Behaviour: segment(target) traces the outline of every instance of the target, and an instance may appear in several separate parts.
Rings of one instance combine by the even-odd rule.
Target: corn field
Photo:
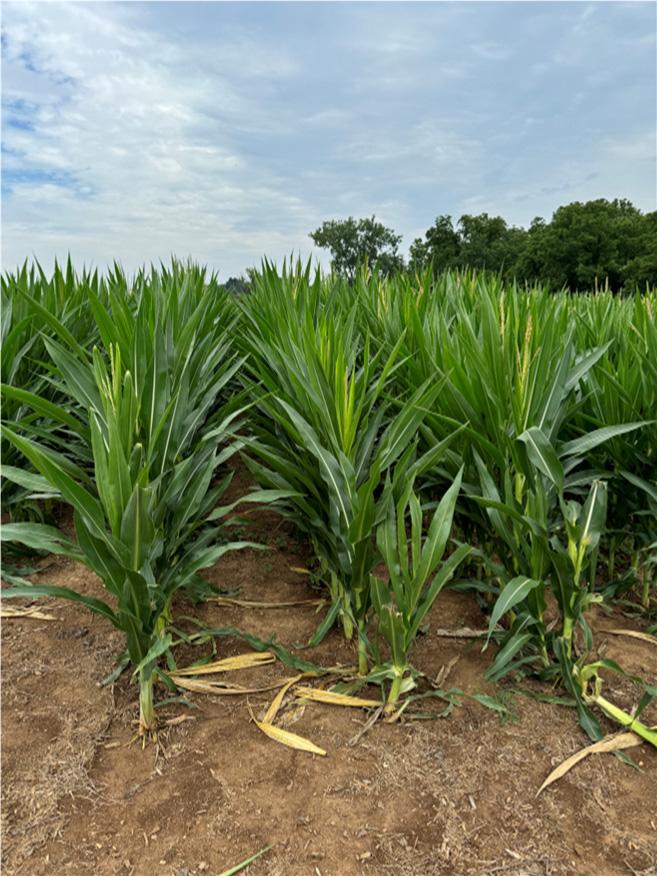
[[[646,636],[657,633],[657,292],[619,299],[608,292],[574,296],[518,287],[475,273],[382,278],[363,269],[351,284],[298,263],[278,269],[267,262],[253,275],[251,292],[233,298],[200,267],[176,262],[129,278],[117,265],[104,276],[56,266],[52,276],[29,264],[2,279],[2,483],[3,599],[57,597],[78,601],[122,632],[126,645],[118,669],[130,668],[138,688],[140,733],[156,733],[158,700],[179,693],[177,595],[205,599],[212,591],[200,572],[221,562],[226,552],[261,546],[231,537],[243,503],[267,504],[291,522],[313,550],[313,579],[328,604],[309,646],[318,645],[335,627],[353,646],[355,669],[336,689],[350,694],[374,690],[389,721],[411,715],[414,701],[426,693],[427,681],[413,666],[414,641],[440,613],[440,593],[447,587],[467,592],[487,613],[488,681],[533,677],[573,706],[588,737],[599,741],[611,721],[657,746],[657,731],[640,718],[657,690],[598,653],[589,618],[592,607],[618,606],[639,621]],[[103,581],[104,599],[43,582],[28,565],[48,552],[63,555],[88,566]],[[619,674],[637,687],[637,706],[631,713],[617,705],[605,688]],[[249,471],[254,488],[236,502],[224,498],[238,458]],[[70,506],[75,537],[53,525],[52,508]],[[292,666],[298,658],[281,648]]]

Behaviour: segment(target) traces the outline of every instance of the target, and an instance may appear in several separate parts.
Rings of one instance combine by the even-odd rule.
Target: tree
[[[524,243],[526,232],[522,229],[507,226],[506,221],[500,216],[492,217],[485,213],[477,215],[464,214],[460,219],[458,224],[460,240],[460,260],[463,267],[467,267],[512,273]]]
[[[639,254],[627,261],[623,271],[623,291],[629,293],[636,291],[644,291],[647,286],[657,286],[657,210],[642,216],[640,235]]]
[[[525,239],[515,264],[515,274],[517,279],[529,282],[533,282],[544,277],[545,270],[544,257],[545,236],[548,227],[543,217],[535,217],[532,221],[529,228],[525,233]]]
[[[554,287],[566,286],[572,291],[587,290],[606,285],[614,292],[625,288],[627,275],[631,282],[656,282],[657,277],[649,262],[656,263],[654,227],[649,213],[646,217],[627,200],[613,200],[599,199],[586,202],[574,202],[558,208],[540,238],[539,265],[540,278],[549,281]]]
[[[492,217],[485,213],[477,215],[464,214],[455,228],[450,215],[438,216],[433,226],[425,233],[424,240],[417,238],[410,247],[410,268],[421,269],[431,263],[436,274],[453,267],[501,271],[510,279],[514,274],[526,242],[527,233],[524,229],[508,226],[503,217]]]
[[[250,291],[250,281],[242,277],[230,277],[224,285],[226,291],[231,294],[243,294]]]
[[[644,214],[627,200],[596,200],[585,202],[573,202],[558,208],[548,222],[537,216],[527,230],[509,225],[499,216],[463,214],[454,229],[450,215],[439,216],[423,238],[415,239],[410,249],[412,269],[422,268],[431,263],[436,273],[454,267],[500,272],[506,280],[543,283],[554,289],[565,287],[574,292],[608,287],[615,292],[631,293],[657,284],[657,212]]]
[[[373,217],[355,220],[352,216],[345,220],[336,220],[326,221],[309,236],[318,247],[330,250],[332,269],[352,282],[360,265],[366,260],[370,267],[376,266],[382,274],[389,275],[403,268],[403,259],[397,250],[402,238]]]
[[[446,270],[455,266],[459,263],[460,246],[460,238],[453,225],[451,215],[442,215],[437,217],[433,226],[426,231],[424,239],[416,238],[410,248],[410,269],[419,271],[431,264],[435,273]]]

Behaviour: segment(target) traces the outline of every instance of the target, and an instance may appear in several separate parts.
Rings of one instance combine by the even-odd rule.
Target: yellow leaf
[[[316,606],[320,606],[325,604],[326,600],[322,599],[312,599],[298,600],[279,602],[262,602],[224,597],[212,597],[207,600],[219,604],[232,605],[240,607],[259,609],[274,609],[285,608],[309,605]]]
[[[605,629],[600,631],[607,634],[622,635],[638,639],[653,645],[657,647],[657,637],[654,636],[648,633],[629,629]]]
[[[201,679],[179,677],[172,673],[171,678],[178,687],[192,692],[203,693],[211,695],[231,695],[250,694],[267,692],[279,688],[282,684],[286,684],[289,679],[266,686],[251,688],[220,681],[208,681]]]
[[[286,681],[268,708],[263,719],[264,723],[271,723],[275,718],[279,710],[285,695],[291,686],[303,678],[303,673]]]
[[[21,618],[43,620],[54,621],[58,619],[55,616],[45,613],[33,607],[29,607],[27,608],[4,608],[0,609],[0,618]]]
[[[255,723],[261,731],[274,740],[288,747],[309,753],[326,756],[326,751],[317,746],[307,739],[289,731],[284,730],[264,721],[261,722],[256,720]]]
[[[552,771],[537,792],[536,797],[547,787],[562,777],[579,762],[591,754],[616,751],[642,744],[643,740],[632,732],[626,732],[607,737],[580,750],[568,758]]]
[[[254,668],[275,662],[275,656],[270,652],[248,652],[248,653],[226,658],[206,664],[178,669],[173,674],[178,677],[203,675]]]
[[[343,694],[323,689],[301,686],[295,690],[295,696],[323,703],[348,707],[367,708],[377,708],[381,705],[380,701],[372,700]]]
[[[164,723],[169,726],[174,726],[190,721],[194,721],[197,719],[193,716],[187,715],[181,715],[168,719]]]

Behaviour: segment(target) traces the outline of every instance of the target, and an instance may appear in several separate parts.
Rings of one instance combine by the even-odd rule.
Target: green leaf
[[[330,606],[325,616],[309,640],[306,647],[311,648],[317,647],[323,640],[328,632],[334,625],[339,613],[340,605],[339,601],[334,601]]]
[[[564,443],[560,448],[560,456],[568,457],[578,455],[585,455],[591,450],[614,437],[639,429],[655,421],[640,421],[636,422],[603,427],[592,431],[576,439]]]
[[[156,640],[151,646],[143,658],[134,668],[132,677],[136,677],[142,669],[146,668],[149,664],[154,663],[158,657],[165,653],[170,647],[173,641],[171,635],[168,633],[162,636],[158,636]]]
[[[0,465],[0,476],[23,487],[32,493],[50,497],[55,497],[59,495],[58,491],[54,489],[48,480],[42,476],[35,473],[6,464]]]
[[[581,542],[589,548],[597,548],[605,528],[607,509],[607,486],[605,482],[595,480],[592,485],[581,514]]]
[[[528,630],[520,628],[511,631],[507,636],[502,647],[495,657],[491,665],[486,672],[486,678],[494,682],[496,682],[506,674],[509,669],[510,663],[513,658],[532,641],[534,634]]]
[[[72,479],[57,462],[52,453],[48,455],[36,443],[17,434],[5,426],[3,430],[5,435],[55,487],[59,489],[65,499],[84,515],[104,534],[104,518],[101,506],[94,497]]]
[[[81,604],[93,613],[104,617],[121,631],[122,627],[116,614],[108,604],[101,600],[78,593],[68,588],[54,585],[22,585],[3,589],[0,593],[0,599],[20,598],[35,599],[42,597],[50,597],[61,598]]]
[[[446,492],[440,502],[433,516],[422,551],[420,564],[416,572],[417,577],[423,582],[427,580],[441,559],[451,530],[453,517],[461,484],[463,468],[461,469],[453,483]]]
[[[0,528],[0,542],[17,542],[33,549],[47,551],[48,553],[64,555],[75,560],[81,560],[83,556],[79,548],[55,527],[37,523],[19,522],[3,524]]]
[[[510,610],[520,602],[524,600],[535,588],[541,586],[542,582],[525,576],[517,576],[509,581],[504,585],[492,611],[487,634],[486,645],[490,640],[491,636],[500,619]]]
[[[657,484],[652,484],[629,471],[622,470],[621,475],[632,484],[645,492],[653,502],[657,503]]]
[[[220,876],[233,876],[243,870],[256,860],[262,856],[270,850],[272,846],[267,846],[252,856],[233,867],[223,872]]]
[[[0,390],[3,396],[30,406],[38,414],[57,423],[67,426],[73,431],[80,434],[84,434],[80,421],[61,406],[49,401],[41,396],[22,388],[0,384]]]
[[[450,580],[458,567],[469,554],[471,550],[469,545],[462,544],[452,553],[438,571],[426,592],[422,597],[412,625],[410,629],[410,636],[414,638],[426,615],[440,592]]]
[[[564,476],[564,471],[556,451],[552,444],[542,430],[536,427],[532,427],[521,434],[517,439],[526,446],[528,456],[531,461],[544,475],[548,477],[557,488],[559,492],[563,492]]]

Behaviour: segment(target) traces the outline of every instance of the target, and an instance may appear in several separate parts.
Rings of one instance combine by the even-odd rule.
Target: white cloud
[[[35,248],[49,256],[63,245],[81,258],[111,261],[116,255],[132,266],[173,251],[205,258],[231,272],[259,260],[265,250],[280,257],[304,240],[314,217],[307,205],[273,183],[269,174],[237,149],[235,132],[280,130],[281,120],[256,103],[228,77],[196,67],[190,53],[126,19],[121,6],[8,3],[4,16],[5,53],[3,101],[27,101],[31,129],[4,125],[4,170],[20,173],[3,205],[3,248],[6,262],[18,261]],[[241,76],[271,76],[273,66],[285,76],[294,67],[256,52],[256,46],[245,44]],[[234,44],[216,66],[236,65],[243,52]],[[237,233],[234,225],[248,216],[256,218],[256,227]],[[279,231],[281,210],[286,214],[285,232]],[[65,180],[47,179],[66,172]]]
[[[208,262],[227,276],[258,262],[263,254],[278,259],[296,249],[312,253],[308,232],[329,217],[375,215],[405,235],[405,245],[438,214],[489,211],[523,224],[573,198],[628,196],[644,209],[654,208],[655,164],[652,125],[655,110],[654,33],[646,33],[646,4],[192,4],[12,2],[3,5],[3,261],[9,268],[34,251],[44,263],[70,250],[75,258],[102,265],[119,257],[129,268],[176,253]]]
[[[549,219],[558,206],[575,201],[584,201],[602,198],[627,198],[644,210],[654,210],[657,203],[657,153],[655,135],[648,132],[641,135],[609,138],[591,144],[586,156],[563,157],[538,177],[528,180],[528,175],[521,168],[503,180],[504,185],[494,192],[467,197],[461,203],[461,211],[474,213],[484,211],[501,215],[511,224],[527,226],[536,215]]]

